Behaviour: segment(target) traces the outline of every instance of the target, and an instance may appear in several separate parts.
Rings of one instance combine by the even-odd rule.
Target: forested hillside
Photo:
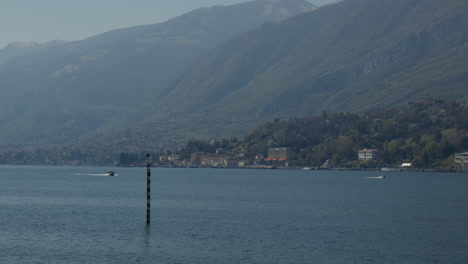
[[[404,162],[412,163],[415,168],[453,168],[453,154],[468,149],[468,105],[463,103],[444,103],[438,100],[430,102],[415,102],[405,108],[396,108],[375,113],[359,115],[349,113],[331,113],[323,112],[321,116],[283,120],[278,119],[260,126],[249,133],[241,140],[224,139],[209,144],[198,141],[192,141],[181,151],[182,157],[188,158],[190,153],[201,152],[214,154],[217,148],[222,148],[233,157],[242,152],[253,161],[254,157],[259,154],[266,156],[269,148],[282,147],[289,147],[296,156],[291,163],[300,166],[322,166],[328,159],[330,165],[336,167],[397,167]],[[378,160],[362,163],[357,160],[358,149],[371,148],[379,150],[381,156]]]
[[[322,7],[313,12],[304,13],[277,24],[266,24],[262,28],[239,35],[212,50],[174,78],[173,82],[151,93],[142,107],[148,110],[148,118],[143,124],[147,126],[158,124],[158,129],[164,130],[167,123],[176,124],[160,134],[177,134],[184,137],[229,134],[235,136],[244,133],[262,122],[276,118],[303,117],[318,114],[323,111],[332,112],[348,111],[359,114],[404,105],[408,102],[436,98],[447,100],[468,100],[467,85],[468,57],[466,51],[468,43],[468,2],[456,0],[443,1],[435,0],[348,0],[334,5]]]
[[[174,154],[178,156],[179,161],[190,160],[193,153],[200,153],[209,156],[225,155],[231,157],[241,157],[253,164],[255,157],[262,156],[267,157],[269,148],[284,147],[290,148],[295,157],[289,161],[291,166],[321,166],[328,160],[330,167],[345,167],[354,168],[397,167],[404,162],[412,163],[414,168],[424,168],[453,169],[453,154],[468,150],[468,104],[455,102],[449,103],[436,100],[430,102],[415,102],[405,107],[365,114],[339,113],[330,113],[324,112],[319,116],[273,120],[252,130],[241,139],[231,138],[219,138],[208,141],[189,140],[182,149],[143,149],[131,151],[120,151],[104,146],[79,145],[58,147],[48,150],[32,149],[19,151],[11,150],[0,153],[0,164],[82,165],[107,165],[115,163],[136,165],[140,163],[144,165],[146,152],[151,152],[154,164],[158,164],[160,155]],[[380,158],[374,161],[358,162],[357,151],[365,148],[377,149],[380,153]]]

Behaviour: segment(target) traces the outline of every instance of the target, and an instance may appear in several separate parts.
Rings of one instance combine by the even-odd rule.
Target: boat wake
[[[73,175],[82,176],[90,176],[105,177],[109,177],[110,175],[106,173],[102,174],[86,174],[76,173]],[[113,177],[118,176],[118,174],[114,174],[116,175],[113,175]]]

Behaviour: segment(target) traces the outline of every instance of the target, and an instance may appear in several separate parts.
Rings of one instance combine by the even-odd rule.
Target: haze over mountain
[[[452,0],[348,0],[294,16],[282,22],[262,24],[266,21],[276,21],[312,8],[306,1],[257,1],[235,6],[200,9],[162,24],[118,30],[78,42],[74,42],[49,50],[19,57],[0,67],[1,103],[7,111],[0,115],[0,138],[3,142],[36,143],[69,143],[72,138],[81,138],[80,144],[96,146],[142,149],[184,142],[190,138],[241,136],[254,127],[268,120],[320,114],[324,111],[346,111],[364,113],[430,98],[467,101],[468,68],[467,39],[468,1]],[[234,24],[240,29],[231,31]]]
[[[219,6],[198,9],[160,24],[148,25],[116,30],[83,40],[54,46],[50,48],[46,45],[26,45],[22,48],[13,45],[0,51],[1,66],[0,71],[0,100],[3,110],[0,114],[0,143],[41,144],[63,143],[95,130],[123,111],[151,88],[157,87],[159,83],[204,52],[238,33],[254,29],[269,21],[279,21],[293,15],[315,9],[313,5],[303,0],[285,0],[277,1],[265,0],[244,3],[231,6]],[[9,50],[10,57],[3,55]],[[15,48],[15,53],[10,51]]]
[[[158,129],[170,128],[175,135],[202,136],[241,135],[258,124],[272,119],[321,114],[322,111],[349,111],[360,113],[393,107],[410,102],[432,98],[468,101],[468,58],[467,50],[468,1],[408,0],[349,0],[338,4],[320,8],[316,11],[296,16],[278,24],[268,24],[256,30],[239,35],[214,49],[181,72],[163,89],[153,90],[145,106],[153,115],[146,120],[146,125],[159,124]]]
[[[83,0],[77,1],[43,0],[39,1],[29,0],[20,1],[16,0],[3,0],[0,12],[0,31],[3,35],[0,39],[0,50],[12,42],[28,42],[45,43],[55,39],[74,41],[82,39],[118,28],[125,28],[135,26],[159,23],[201,7],[217,5],[226,6],[246,2],[251,0],[158,0],[154,1],[146,0],[129,0],[105,1]],[[335,0],[308,0],[318,6],[333,2]]]

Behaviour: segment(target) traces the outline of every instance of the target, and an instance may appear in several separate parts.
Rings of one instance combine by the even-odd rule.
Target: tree
[[[430,158],[434,159],[442,156],[441,153],[441,149],[438,143],[434,141],[433,141],[426,143],[426,144],[425,148],[427,153],[429,157]]]
[[[458,150],[462,151],[468,149],[468,136],[463,137],[460,141],[460,149]]]

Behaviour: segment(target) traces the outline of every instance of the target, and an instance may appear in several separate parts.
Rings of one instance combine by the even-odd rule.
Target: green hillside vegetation
[[[293,163],[298,166],[320,166],[328,160],[331,166],[338,167],[397,167],[404,162],[412,163],[415,168],[453,168],[453,154],[468,149],[468,105],[463,103],[444,103],[437,101],[429,103],[418,102],[403,108],[397,108],[370,114],[362,115],[347,113],[338,113],[328,114],[324,111],[321,116],[302,118],[291,118],[287,120],[276,120],[265,124],[255,129],[249,133],[240,141],[228,139],[220,140],[210,144],[199,141],[191,141],[181,152],[183,158],[189,158],[190,153],[201,152],[214,154],[216,149],[223,148],[225,152],[233,156],[239,153],[243,153],[253,161],[254,157],[259,154],[266,156],[269,148],[282,147],[288,147],[297,155]],[[379,160],[362,163],[357,160],[357,151],[365,148],[372,148],[380,151],[381,156]]]
[[[446,103],[436,100],[431,102],[416,102],[404,107],[366,114],[338,113],[330,113],[324,112],[318,116],[283,120],[277,119],[255,128],[241,139],[229,138],[207,140],[190,140],[180,149],[169,150],[161,148],[125,150],[103,143],[96,145],[85,144],[69,146],[59,146],[46,150],[36,149],[12,150],[0,152],[0,164],[83,165],[109,165],[115,162],[125,165],[135,165],[144,164],[146,152],[150,152],[155,164],[158,164],[159,156],[165,154],[178,154],[181,160],[189,160],[192,153],[202,153],[209,156],[216,156],[219,150],[226,156],[237,157],[241,155],[253,164],[255,157],[259,155],[266,157],[270,148],[283,147],[290,148],[295,157],[289,161],[291,166],[321,166],[328,160],[331,167],[365,168],[386,167],[397,167],[404,162],[412,163],[414,168],[432,168],[448,170],[453,168],[453,155],[468,149],[468,103]],[[376,161],[360,162],[357,158],[357,151],[366,148],[378,149],[381,157]]]
[[[151,92],[143,106],[151,115],[143,124],[152,124],[171,120],[180,124],[175,132],[183,136],[188,132],[203,134],[213,134],[237,136],[268,120],[277,118],[286,119],[292,116],[303,117],[319,114],[324,111],[364,113],[404,105],[408,102],[433,98],[468,101],[466,90],[468,83],[467,74],[468,57],[466,51],[467,43],[468,1],[410,0],[348,0],[290,18],[281,23],[269,23],[258,29],[237,36],[212,50],[183,71],[157,93]]]

